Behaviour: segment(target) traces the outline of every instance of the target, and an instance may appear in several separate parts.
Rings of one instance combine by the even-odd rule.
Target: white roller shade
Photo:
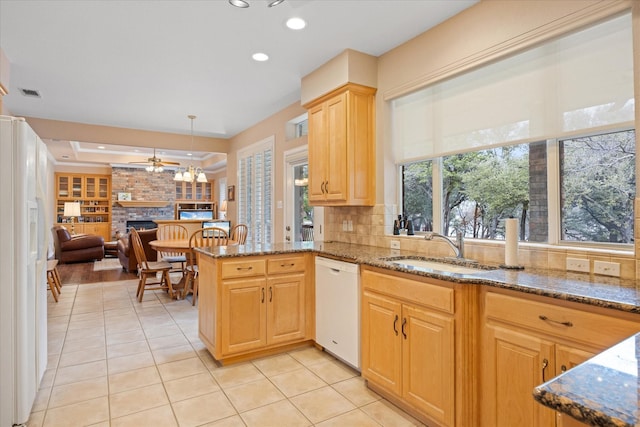
[[[634,122],[633,66],[631,24],[630,13],[603,23],[440,83],[392,101],[392,118],[394,155],[397,163],[498,146],[562,136],[567,133],[621,123]]]

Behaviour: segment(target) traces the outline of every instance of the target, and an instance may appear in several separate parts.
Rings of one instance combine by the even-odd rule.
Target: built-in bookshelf
[[[56,223],[70,227],[71,218],[64,216],[64,207],[66,202],[78,202],[80,206],[80,216],[73,219],[75,232],[100,235],[107,241],[111,241],[111,175],[96,175],[55,173],[56,191],[55,200]]]

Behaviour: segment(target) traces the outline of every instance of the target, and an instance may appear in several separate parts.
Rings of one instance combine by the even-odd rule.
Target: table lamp
[[[65,202],[64,207],[64,216],[70,218],[71,222],[71,234],[74,235],[75,233],[74,222],[74,218],[81,216],[80,203],[78,202]]]

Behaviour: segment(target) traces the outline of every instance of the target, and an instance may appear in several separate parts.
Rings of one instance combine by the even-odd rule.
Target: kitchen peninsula
[[[313,257],[319,255],[360,264],[363,320],[362,374],[371,388],[427,423],[445,426],[496,425],[497,414],[506,419],[517,416],[527,420],[541,420],[537,425],[555,425],[556,412],[536,402],[531,395],[535,387],[640,331],[640,292],[634,282],[599,276],[533,269],[519,270],[488,269],[469,274],[436,272],[425,269],[410,269],[389,260],[400,256],[420,258],[420,254],[383,248],[331,242],[302,242],[290,244],[256,245],[198,249],[201,268],[200,284],[199,333],[212,355],[223,363],[245,360],[300,345],[312,345],[315,339]],[[366,338],[369,327],[379,339],[388,339],[386,355],[418,350],[429,331],[419,329],[420,324],[433,325],[439,345],[428,353],[429,363],[442,367],[437,378],[429,378],[428,386],[420,388],[420,381],[411,382],[417,371],[406,368],[409,375],[390,377],[386,374],[404,368],[380,365],[382,359],[373,343]],[[388,317],[370,317],[367,306],[377,315],[386,309]],[[451,390],[437,388],[443,384],[453,384]],[[443,345],[451,349],[451,354],[441,350]],[[623,411],[633,413],[639,408],[633,407]],[[279,300],[287,303],[276,307]],[[410,343],[417,340],[415,349]]]

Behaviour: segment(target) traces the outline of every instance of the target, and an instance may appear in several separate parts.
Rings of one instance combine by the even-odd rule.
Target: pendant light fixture
[[[206,177],[202,168],[191,165],[184,171],[180,169],[177,170],[174,177],[174,181],[180,181],[193,183],[195,179],[195,181],[200,183],[204,183],[208,182]],[[191,121],[191,146],[190,150],[193,151],[193,122],[196,117],[195,115],[188,115],[188,117]]]

